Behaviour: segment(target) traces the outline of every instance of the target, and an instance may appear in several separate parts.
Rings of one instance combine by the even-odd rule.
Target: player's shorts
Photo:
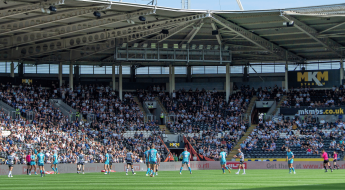
[[[31,162],[30,165],[33,166],[37,164],[35,162]]]
[[[109,165],[109,161],[107,161],[103,164],[108,165]]]
[[[157,161],[150,161],[150,164],[157,164]]]
[[[27,166],[31,166],[31,162],[29,162],[28,161]]]
[[[109,165],[112,166],[112,162],[109,162]]]
[[[9,169],[11,167],[13,167],[13,164],[8,164]]]
[[[333,162],[337,162],[337,159],[334,159]]]
[[[293,159],[289,160],[288,159],[288,164],[293,164]]]
[[[54,165],[59,163],[57,162],[59,161],[54,161],[53,163]]]
[[[77,165],[84,165],[84,162],[78,162]]]
[[[146,160],[145,164],[146,162],[146,165],[149,165],[150,164],[148,160]]]
[[[187,164],[188,166],[189,162],[190,161],[182,161],[182,165],[185,164]]]
[[[226,161],[220,161],[220,165],[222,165],[226,164]]]
[[[38,163],[38,166],[44,166],[44,163]]]
[[[324,160],[324,163],[329,163],[329,162],[328,158],[327,160]]]
[[[244,161],[240,161],[240,164],[244,164]]]
[[[126,161],[127,165],[133,165],[132,160],[128,160]]]

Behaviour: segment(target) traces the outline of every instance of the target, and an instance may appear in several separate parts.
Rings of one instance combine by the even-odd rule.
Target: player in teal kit
[[[289,148],[287,153],[287,157],[286,161],[288,161],[289,172],[291,175],[291,169],[294,173],[295,174],[296,174],[295,170],[293,166],[293,164],[294,154],[292,153],[290,148]]]
[[[41,152],[37,155],[38,159],[38,165],[40,170],[41,176],[42,178],[44,174],[45,177],[44,161],[45,156],[43,152],[43,148],[39,151]]]
[[[105,174],[104,172],[105,176],[107,173],[107,169],[108,171],[109,172],[110,172],[109,165],[109,153],[108,155],[107,150],[105,150],[105,159],[104,166]]]
[[[225,168],[230,172],[228,173],[231,173],[230,169],[226,166],[226,161],[227,153],[223,151],[225,150],[222,148],[220,154],[220,164],[224,175],[225,173],[224,167]]]
[[[36,170],[37,170],[36,165],[36,154],[32,154],[31,156],[31,160],[30,165],[31,165],[31,169],[34,169],[34,174],[37,175]],[[31,171],[30,169],[30,173],[31,175]]]
[[[185,147],[184,150],[184,152],[182,152],[182,165],[180,169],[180,174],[183,174],[181,173],[183,169],[184,164],[185,165],[187,165],[191,175],[192,173],[190,166],[190,162],[189,164],[190,160],[190,154],[187,150],[187,147]]]
[[[51,168],[53,169],[54,173],[55,174],[59,174],[58,171],[57,165],[58,163],[58,158],[57,149],[56,151],[55,149],[54,154],[52,158],[53,159],[52,162]]]
[[[150,151],[149,152],[149,158],[151,170],[151,175],[149,176],[154,177],[156,169],[157,159],[158,155],[156,154],[158,154],[156,148],[155,150],[155,145],[152,145],[152,147]]]
[[[145,164],[147,165],[147,169],[146,176],[149,176],[150,172],[151,174],[150,168],[149,157],[150,147],[147,147],[147,149],[144,153]]]

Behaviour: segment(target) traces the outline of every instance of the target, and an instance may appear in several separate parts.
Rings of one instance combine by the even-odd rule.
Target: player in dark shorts
[[[110,174],[112,168],[113,158],[113,153],[110,149],[109,154],[109,170],[108,174]]]
[[[84,174],[84,159],[85,155],[84,155],[82,150],[80,150],[78,155],[77,158],[77,174],[80,174],[81,172],[82,169],[82,174]]]
[[[243,169],[243,173],[241,174],[246,174],[245,172],[244,159],[244,155],[242,151],[241,153],[241,149],[238,149],[238,154],[233,156],[235,157],[233,158],[239,158],[240,160],[239,168],[237,173],[235,174],[239,174],[241,168]]]
[[[324,160],[323,165],[326,173],[327,171],[327,164],[328,166],[332,173],[332,171],[333,171],[330,165],[327,152],[326,153],[323,149],[322,151],[322,155],[321,156]]]
[[[132,174],[134,175],[137,173],[134,173],[133,164],[134,157],[132,152],[133,151],[129,150],[126,155],[126,162],[127,164],[126,175],[128,175],[128,170],[130,166],[131,168]]]
[[[7,156],[7,160],[6,161],[9,167],[9,172],[8,177],[13,177],[12,172],[14,163],[15,165],[17,161],[15,158],[15,154],[14,151],[10,151],[12,152]]]
[[[338,171],[339,168],[339,166],[338,168],[336,161],[337,163],[338,155],[336,151],[334,151],[333,156],[333,169],[334,171],[336,167]]]

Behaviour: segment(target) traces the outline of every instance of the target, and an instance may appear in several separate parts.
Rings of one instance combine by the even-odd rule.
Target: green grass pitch
[[[138,190],[143,189],[179,189],[189,189],[249,189],[270,190],[277,189],[281,190],[286,189],[292,190],[299,189],[333,189],[345,189],[345,184],[344,180],[345,174],[345,170],[337,170],[332,173],[330,171],[327,173],[320,169],[308,170],[296,170],[297,174],[289,174],[287,170],[252,170],[248,169],[244,175],[235,175],[236,170],[232,170],[231,174],[227,173],[223,175],[221,170],[195,170],[192,175],[185,169],[180,176],[178,171],[161,171],[154,178],[145,176],[145,172],[137,172],[136,176],[130,173],[127,177],[124,172],[118,172],[107,175],[101,173],[71,174],[48,175],[42,178],[38,175],[33,175],[29,176],[25,175],[16,175],[12,178],[5,176],[0,176],[0,189],[13,190],[41,190],[53,190],[66,189],[81,190],[96,189],[100,190],[107,189],[134,189]]]

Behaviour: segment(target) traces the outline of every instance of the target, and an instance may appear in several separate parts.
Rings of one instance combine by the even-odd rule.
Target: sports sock
[[[238,174],[240,171],[240,167],[238,170]]]
[[[289,172],[291,172],[291,169],[293,168],[289,168]]]
[[[54,167],[52,167],[53,171],[56,172]]]
[[[225,173],[223,166],[222,169],[223,173]]]
[[[292,169],[294,173],[295,171],[294,166]]]
[[[10,170],[8,175],[11,175],[11,171]]]
[[[226,166],[225,168],[228,170],[230,169]]]
[[[42,170],[40,170],[40,174],[42,174]]]
[[[324,165],[324,169],[327,171],[326,165],[325,167]]]
[[[156,169],[156,172],[158,172],[158,169]]]
[[[329,168],[330,169],[332,169],[330,165]]]
[[[56,169],[56,173],[58,173],[58,168],[56,166],[55,171]]]
[[[132,168],[131,170],[134,175],[134,169]]]
[[[180,174],[182,172],[183,168],[182,166],[180,169]]]
[[[146,174],[149,174],[150,170],[148,167]]]
[[[126,173],[128,173],[128,167],[126,170]]]
[[[245,169],[243,167],[243,173],[245,173]]]
[[[29,170],[27,168],[27,174],[29,174]]]
[[[192,171],[190,167],[188,167],[188,168],[191,174]]]

